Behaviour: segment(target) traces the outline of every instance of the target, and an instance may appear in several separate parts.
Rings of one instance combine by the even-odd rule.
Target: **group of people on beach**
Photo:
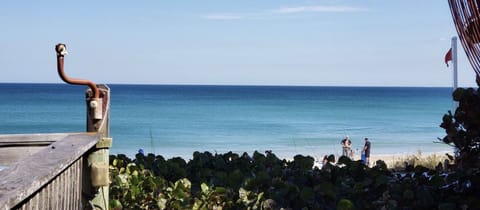
[[[354,151],[353,153],[352,147],[352,143],[349,136],[348,135],[343,139],[341,140],[342,150],[342,155],[345,156],[350,157],[348,158],[353,159]],[[365,143],[362,149],[362,151],[361,158],[364,164],[369,165],[370,157],[371,142],[369,141],[368,137],[364,137]]]

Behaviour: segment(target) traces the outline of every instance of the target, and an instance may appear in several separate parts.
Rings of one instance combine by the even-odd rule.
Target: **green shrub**
[[[463,169],[472,168],[480,168],[480,94],[479,89],[467,88],[469,89],[457,88],[453,93],[453,97],[455,101],[458,101],[459,105],[454,114],[449,111],[448,113],[444,115],[440,127],[445,128],[446,135],[442,140],[443,142],[452,146],[458,151],[455,158],[459,168]]]
[[[124,155],[110,156],[110,208],[115,209],[277,209],[283,208],[300,209],[444,209],[454,206],[458,208],[465,206],[477,210],[480,206],[476,198],[480,191],[480,171],[475,169],[447,174],[418,165],[410,172],[392,173],[382,161],[378,161],[375,167],[370,168],[358,161],[340,159],[341,166],[327,164],[324,169],[312,168],[314,158],[298,155],[292,161],[280,160],[271,151],[264,154],[256,152],[252,159],[246,153],[240,156],[234,153],[216,154],[195,152],[192,160],[187,162],[180,158],[174,158],[166,160],[162,157],[149,154],[147,156],[139,155],[133,161]]]

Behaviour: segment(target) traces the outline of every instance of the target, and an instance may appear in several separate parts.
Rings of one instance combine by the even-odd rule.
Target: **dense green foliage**
[[[255,152],[251,158],[248,154],[239,155],[234,153],[217,154],[194,152],[192,160],[187,162],[181,158],[174,158],[166,160],[161,156],[137,154],[133,161],[124,155],[110,156],[111,183],[110,190],[110,206],[115,209],[279,209],[284,208],[301,209],[459,209],[464,206],[474,209],[480,209],[480,203],[476,197],[480,192],[480,172],[476,169],[447,173],[417,166],[401,173],[389,171],[381,160],[371,169],[358,161],[352,161],[345,157],[341,157],[336,165],[327,162],[321,169],[314,167],[314,158],[298,155],[291,161],[281,160],[269,151],[264,154]]]
[[[447,134],[442,140],[442,141],[455,147],[458,152],[455,157],[458,167],[462,169],[472,168],[480,168],[480,93],[478,89],[469,88],[467,89],[459,88],[454,91],[453,96],[454,100],[458,101],[459,105],[453,116],[451,112],[444,115],[441,127],[444,128]]]

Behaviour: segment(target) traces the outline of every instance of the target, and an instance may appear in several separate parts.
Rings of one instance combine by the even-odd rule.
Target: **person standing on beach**
[[[365,156],[365,164],[368,166],[369,165],[370,155],[371,144],[368,138],[366,136],[365,138],[365,144],[362,150],[362,152]]]
[[[348,135],[341,141],[342,149],[342,155],[344,156],[348,156],[346,157],[352,158],[351,141]]]

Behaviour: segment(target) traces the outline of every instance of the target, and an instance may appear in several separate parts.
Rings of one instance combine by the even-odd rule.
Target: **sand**
[[[423,152],[409,153],[387,154],[371,154],[370,161],[370,166],[373,166],[377,160],[383,160],[387,165],[390,169],[396,165],[403,165],[404,162],[407,161],[411,164],[413,159],[416,163],[433,164],[438,164],[439,161],[443,164],[444,160],[449,158],[445,154],[447,153],[453,156],[453,151],[442,151],[440,152]],[[353,157],[356,161],[360,159],[360,154]]]
[[[447,153],[452,156],[454,156],[452,151],[441,151],[439,152],[424,152],[408,153],[386,154],[371,154],[370,161],[370,167],[374,166],[377,160],[382,160],[386,163],[388,168],[403,167],[405,162],[415,165],[422,165],[430,168],[434,168],[439,162],[443,164],[446,159],[449,159],[446,155]],[[315,166],[321,167],[322,160],[315,156]],[[352,160],[361,160],[360,154],[355,154]],[[338,161],[339,156],[337,156],[336,159]],[[288,159],[289,161],[294,160],[292,159]]]

